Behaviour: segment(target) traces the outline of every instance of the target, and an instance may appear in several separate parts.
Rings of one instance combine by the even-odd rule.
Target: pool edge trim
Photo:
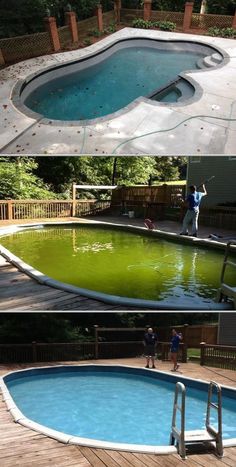
[[[78,445],[96,448],[133,452],[137,452],[149,454],[160,454],[165,455],[178,453],[177,448],[174,446],[169,445],[165,446],[139,445],[124,443],[117,443],[80,437],[69,435],[47,427],[31,420],[23,415],[23,413],[19,410],[10,393],[4,380],[8,375],[40,369],[47,369],[69,367],[74,368],[76,365],[70,365],[62,364],[60,365],[33,367],[24,369],[11,371],[0,377],[0,386],[2,394],[2,397],[7,409],[15,422],[32,430],[45,435],[49,437],[65,444]],[[87,363],[77,365],[78,366],[103,367],[114,367],[135,369],[140,368],[130,365],[116,364],[114,365]],[[223,447],[232,447],[236,446],[236,438],[232,438],[223,440]],[[206,380],[190,378],[192,377],[181,376],[182,379],[209,384]],[[142,370],[147,371],[147,374],[153,372],[168,375],[168,372],[142,368]],[[231,386],[221,385],[221,387],[231,390],[236,391],[236,388]],[[171,375],[177,380],[178,376]]]
[[[54,279],[37,270],[16,256],[0,244],[0,253],[8,262],[12,264],[18,269],[37,281],[41,284],[71,293],[75,293],[85,297],[114,305],[127,306],[140,309],[161,310],[166,311],[166,310],[189,311],[205,311],[209,310],[214,311],[234,311],[233,305],[226,303],[219,303],[205,300],[206,302],[198,307],[194,302],[191,306],[191,303],[183,305],[177,304],[173,301],[167,299],[160,301],[149,300],[108,294],[101,292],[75,286]],[[168,240],[174,240],[178,243],[184,243],[208,247],[215,249],[225,249],[225,244],[220,242],[192,237],[181,237],[177,234],[170,232],[165,232],[157,229],[149,231],[144,227],[100,221],[89,221],[84,222],[78,221],[73,222],[69,221],[67,222],[49,222],[45,223],[41,222],[28,224],[11,225],[0,229],[0,237],[9,234],[30,228],[51,225],[93,225],[108,226],[122,230],[140,233],[151,237],[164,238]],[[4,232],[2,236],[1,233]]]

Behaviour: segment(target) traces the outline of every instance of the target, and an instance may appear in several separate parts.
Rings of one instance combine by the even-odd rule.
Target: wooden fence
[[[185,324],[180,326],[174,326],[177,332],[181,332],[183,336],[183,341],[187,349],[188,348],[200,348],[200,342],[207,342],[210,344],[217,344],[218,328],[218,324],[211,324],[189,325]],[[144,328],[114,328],[94,326],[95,330],[95,341],[98,345],[101,339],[110,341],[117,340],[122,341],[122,340],[131,342],[134,341],[142,341],[144,333]],[[164,354],[166,352],[165,347],[169,348],[173,326],[167,326],[163,327],[159,327],[155,328],[158,337],[158,341],[164,345],[163,350]]]
[[[66,343],[39,343],[33,342],[30,344],[0,344],[0,363],[24,363],[74,361],[94,359],[129,358],[139,357],[145,354],[143,343],[139,341],[103,342],[88,342]],[[170,344],[166,342],[159,342],[157,349],[158,358],[165,360],[169,360],[169,352]],[[187,362],[187,352],[185,344],[181,342],[179,354],[179,361],[183,362]]]
[[[112,192],[111,207],[112,214],[119,214],[132,209],[135,213],[135,217],[148,217],[162,219],[165,217],[165,208],[179,207],[185,196],[185,185],[170,185],[165,184],[158,186],[137,186],[119,187]]]
[[[16,220],[31,219],[56,218],[72,217],[73,204],[72,200],[20,200],[0,200],[0,220]],[[95,199],[90,200],[77,200],[74,202],[75,206],[75,216],[80,217],[90,215],[95,215],[100,212],[106,211],[110,206],[110,201],[99,201]]]
[[[208,366],[232,370],[236,370],[236,347],[234,346],[210,345],[205,343],[201,343],[201,355],[200,364],[203,366]]]

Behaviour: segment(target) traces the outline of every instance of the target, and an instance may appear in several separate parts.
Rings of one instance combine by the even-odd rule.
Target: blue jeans
[[[183,234],[187,234],[188,232],[188,227],[191,222],[192,224],[192,235],[193,235],[197,234],[198,230],[198,224],[199,210],[196,210],[196,211],[188,209],[185,215],[183,222],[182,232]]]

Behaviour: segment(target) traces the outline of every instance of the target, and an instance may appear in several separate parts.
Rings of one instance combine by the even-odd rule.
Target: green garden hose
[[[221,120],[231,122],[236,122],[236,118],[232,118],[220,117],[205,115],[196,115],[187,118],[179,123],[173,127],[161,130],[157,130],[150,132],[145,133],[141,135],[130,138],[118,144],[114,149],[111,154],[116,154],[117,149],[129,142],[134,140],[148,136],[159,133],[163,133],[175,130],[176,129],[183,124],[189,121],[194,119],[205,118],[209,118],[217,120]]]

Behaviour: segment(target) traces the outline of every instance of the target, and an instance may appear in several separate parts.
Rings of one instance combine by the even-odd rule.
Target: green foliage
[[[104,33],[106,34],[110,34],[116,32],[116,24],[112,22],[108,27],[104,29]]]
[[[31,198],[38,199],[54,199],[56,196],[40,178],[32,172],[37,169],[37,165],[33,159],[27,157],[23,158],[15,158],[9,162],[8,158],[0,157],[0,199],[27,199]]]
[[[0,339],[1,343],[31,343],[32,341],[41,342],[61,342],[94,341],[94,324],[98,325],[102,327],[142,327],[145,329],[146,325],[157,328],[157,334],[159,326],[171,326],[187,324],[192,325],[206,323],[217,323],[218,317],[218,313],[132,313],[127,313],[98,313],[95,317],[94,313],[82,313],[60,314],[46,313],[0,314]]]
[[[236,6],[236,0],[223,0],[225,1],[219,0],[207,0],[207,12],[208,14],[229,15],[234,15],[235,10]]]
[[[152,27],[152,23],[151,21],[147,21],[141,18],[137,18],[132,21],[132,27],[137,28],[144,29],[148,29]]]
[[[88,32],[88,35],[95,37],[99,37],[103,35],[103,32],[102,32],[98,30],[100,29],[96,28],[91,30]]]
[[[208,34],[211,36],[217,37],[232,38],[236,38],[236,29],[230,28],[224,28],[212,27],[208,29]]]
[[[166,31],[174,31],[176,28],[176,24],[172,22],[168,21],[153,21],[155,22],[150,21],[146,21],[141,18],[135,18],[132,23],[132,27],[136,28],[147,29],[158,29]]]
[[[160,30],[169,31],[174,31],[176,28],[176,23],[174,23],[170,21],[160,21],[159,24],[159,28]]]
[[[90,38],[86,38],[83,40],[83,44],[84,46],[88,46],[92,44],[92,42]]]
[[[0,0],[0,15],[1,19],[0,32],[0,38],[28,34],[45,30],[43,19],[47,15],[47,11],[49,10],[49,14],[56,17],[57,25],[61,26],[65,24],[64,16],[67,9],[68,0],[17,0],[17,8],[15,0]],[[95,8],[98,2],[97,0],[70,0],[71,9],[77,13],[78,20],[81,20],[92,16]],[[104,0],[105,5],[109,4],[108,0]]]
[[[106,185],[114,184],[123,185],[148,184],[151,176],[153,182],[159,182],[184,179],[186,175],[186,168],[187,160],[183,157],[151,157],[147,156],[143,157],[113,157],[109,156],[91,157],[87,156],[73,157],[49,157],[42,156],[34,158],[24,157],[11,158],[5,157],[0,157],[0,199],[5,199],[9,198],[14,199],[37,199],[70,198],[72,181],[79,184]],[[88,198],[94,196],[94,190],[89,193],[84,193],[83,196]]]
[[[0,325],[0,339],[2,343],[28,343],[33,341],[42,342],[65,342],[88,341],[92,340],[90,335],[87,334],[81,327],[74,325],[67,319],[59,318],[55,315],[46,313],[47,314],[39,314],[35,314],[21,315],[20,319],[16,316],[8,316]]]
[[[154,181],[160,181],[177,180],[180,178],[184,179],[186,175],[187,158],[183,157],[151,157],[147,156],[143,157],[111,157],[107,156],[93,157],[79,156],[81,157],[37,157],[36,159],[38,166],[35,172],[46,183],[53,187],[54,191],[59,193],[64,192],[70,189],[73,181],[79,184],[104,184],[108,185],[112,183],[122,185],[147,184],[151,176]]]

